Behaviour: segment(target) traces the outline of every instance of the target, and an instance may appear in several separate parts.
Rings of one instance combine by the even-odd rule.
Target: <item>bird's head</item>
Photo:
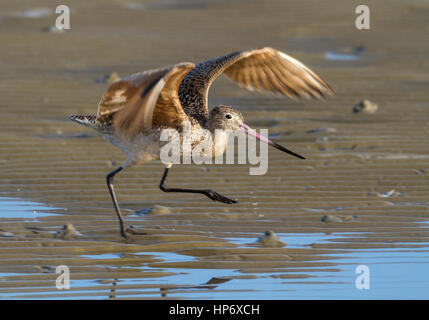
[[[208,125],[209,129],[213,132],[217,129],[224,130],[229,130],[234,131],[240,129],[240,127],[244,122],[242,114],[237,110],[229,106],[220,105],[213,108],[209,115],[208,121]]]
[[[232,131],[241,130],[247,134],[255,137],[259,140],[264,142],[284,152],[294,156],[301,159],[305,159],[302,155],[297,154],[261,135],[253,129],[248,126],[244,123],[244,119],[241,113],[230,106],[226,106],[220,105],[212,109],[209,115],[208,120],[208,126],[209,130],[213,133],[217,130]]]

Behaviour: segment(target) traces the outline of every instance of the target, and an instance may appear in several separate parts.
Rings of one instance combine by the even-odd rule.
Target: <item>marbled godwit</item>
[[[321,99],[333,93],[331,88],[324,81],[305,65],[286,54],[269,47],[260,49],[236,52],[196,64],[190,63],[180,63],[167,67],[134,74],[112,84],[102,96],[96,115],[74,115],[69,118],[78,123],[94,129],[102,134],[107,141],[121,149],[127,156],[127,160],[119,167],[106,176],[107,184],[120,225],[121,236],[126,237],[126,227],[114,192],[113,179],[116,174],[127,167],[160,158],[160,134],[163,129],[174,128],[180,133],[183,122],[190,121],[192,133],[199,134],[200,130],[207,129],[212,133],[216,130],[241,130],[285,152],[302,159],[303,157],[262,136],[246,125],[240,112],[228,106],[217,106],[209,112],[208,105],[208,91],[213,81],[222,73],[240,85],[250,90],[266,90],[274,94],[281,94],[291,98],[300,97]],[[226,203],[235,203],[237,202],[211,190],[169,188],[164,184],[171,164],[166,167],[159,186],[163,192],[200,193],[215,201]],[[222,154],[225,150],[227,135],[222,146],[215,146],[214,155]]]

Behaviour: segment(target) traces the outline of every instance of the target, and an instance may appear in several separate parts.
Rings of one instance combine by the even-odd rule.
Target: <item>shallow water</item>
[[[26,287],[17,287],[12,291],[6,292],[0,288],[0,297],[4,299],[26,298],[47,299],[64,299],[78,297],[82,299],[125,298],[151,298],[228,299],[240,299],[420,299],[428,295],[429,280],[425,276],[429,263],[429,243],[395,243],[403,246],[399,248],[361,249],[347,250],[338,249],[321,255],[317,261],[335,261],[335,266],[307,266],[299,268],[280,268],[265,272],[256,270],[243,272],[239,269],[161,267],[163,262],[176,263],[199,261],[198,257],[171,252],[155,252],[150,251],[136,252],[132,255],[152,259],[157,259],[161,264],[153,268],[150,263],[126,265],[128,263],[110,264],[112,260],[120,261],[128,254],[121,253],[83,254],[76,258],[96,262],[96,267],[107,268],[114,270],[131,268],[146,272],[154,271],[167,273],[159,278],[124,278],[118,277],[110,280],[92,279],[73,279],[73,267],[71,267],[70,290],[59,290],[54,287],[55,280],[49,285],[41,286],[42,291],[37,293],[37,287],[33,287],[29,293],[20,291]],[[364,238],[370,233],[360,232],[335,232],[331,233],[277,233],[278,237],[287,244],[288,249],[298,249],[319,245],[347,243],[350,238]],[[3,218],[22,218],[27,221],[32,217],[27,208],[49,211],[54,208],[33,202],[4,197],[0,203]],[[360,265],[367,265],[370,270],[370,289],[357,289],[355,283],[357,277],[356,268]],[[240,237],[224,237],[223,239],[242,248],[255,248],[255,240],[260,234],[255,233]],[[8,272],[0,274],[1,283],[14,282],[17,277],[22,284],[29,274]],[[427,221],[420,221],[421,228],[427,228]],[[408,245],[419,245],[418,249]],[[150,286],[142,288],[138,285]]]
[[[35,202],[18,199],[3,197],[5,198],[0,197],[0,218],[26,218],[27,221],[37,221],[38,218],[42,217],[46,217],[56,215],[53,213],[45,212],[54,210],[58,209],[53,207],[52,207]]]
[[[94,279],[74,279],[72,270],[69,290],[58,290],[53,287],[40,287],[44,290],[37,294],[37,288],[33,288],[29,293],[21,292],[19,287],[12,292],[3,292],[0,288],[0,298],[11,299],[29,297],[39,299],[65,299],[77,296],[82,299],[127,298],[151,298],[228,299],[232,300],[241,299],[419,299],[427,297],[429,280],[424,276],[427,272],[429,263],[429,242],[417,249],[405,246],[401,248],[365,249],[357,249],[347,252],[325,254],[327,259],[335,258],[335,269],[331,266],[305,267],[307,268],[264,272],[244,273],[237,269],[154,268],[147,264],[131,267],[147,272],[153,270],[175,274],[158,278],[117,278],[106,281]],[[314,244],[331,243],[348,236],[353,237],[363,235],[356,233],[320,234],[300,233],[298,234],[278,234],[282,240],[288,242],[288,248],[299,248]],[[153,257],[169,263],[179,262],[196,261],[196,257],[167,252],[141,252],[134,255]],[[357,289],[355,284],[357,276],[356,269],[360,265],[367,265],[370,271],[370,289]],[[123,254],[96,254],[92,255],[81,255],[79,258],[91,260],[121,259]],[[15,273],[0,273],[0,279],[7,282],[10,277],[25,279],[25,274]],[[248,248],[249,238],[227,238],[232,242]],[[152,287],[142,289],[139,285],[159,287],[159,292]],[[124,263],[114,268],[130,268]],[[99,266],[108,267],[104,263]],[[175,287],[168,288],[169,284]]]

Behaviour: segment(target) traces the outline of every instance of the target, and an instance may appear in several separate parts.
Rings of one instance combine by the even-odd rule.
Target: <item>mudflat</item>
[[[371,30],[358,30],[355,26],[355,4],[313,0],[227,1],[72,1],[70,29],[62,33],[54,32],[56,1],[45,1],[39,7],[32,1],[0,3],[0,298],[95,298],[184,299],[395,298],[428,298],[427,268],[429,240],[429,146],[428,142],[429,114],[429,43],[427,39],[429,24],[429,3],[416,0],[369,1]],[[116,177],[116,192],[126,220],[141,233],[122,240],[104,176],[124,161],[124,155],[94,132],[68,121],[68,114],[95,114],[99,99],[108,85],[105,80],[115,71],[119,76],[184,61],[197,62],[238,50],[272,46],[304,62],[331,84],[337,95],[326,101],[293,101],[246,91],[224,78],[216,81],[208,103],[231,105],[241,110],[248,124],[256,128],[268,128],[273,139],[308,158],[301,161],[270,148],[268,173],[262,176],[249,176],[249,165],[174,165],[168,178],[171,186],[210,188],[240,201],[233,205],[218,204],[200,195],[168,194],[157,189],[164,167],[157,161],[127,170]],[[357,266],[366,264],[371,272],[371,290],[359,290],[355,284]],[[70,289],[57,289],[58,266],[67,266],[70,272]],[[364,110],[364,99],[376,105]]]

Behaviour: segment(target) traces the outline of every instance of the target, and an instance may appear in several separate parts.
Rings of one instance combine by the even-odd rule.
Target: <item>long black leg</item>
[[[167,188],[165,185],[165,181],[167,177],[169,169],[169,167],[168,166],[165,170],[159,185],[160,189],[165,192],[171,192],[192,193],[196,193],[203,194],[214,201],[217,201],[229,204],[236,203],[237,203],[237,201],[227,198],[216,192],[209,189],[203,190],[197,189],[193,189],[171,188]]]
[[[121,166],[110,173],[106,176],[106,180],[107,184],[113,203],[115,209],[119,220],[120,228],[121,235],[125,238],[127,238],[126,233],[124,220],[117,201],[113,185],[113,180],[115,175],[122,170],[123,170],[123,167]]]

